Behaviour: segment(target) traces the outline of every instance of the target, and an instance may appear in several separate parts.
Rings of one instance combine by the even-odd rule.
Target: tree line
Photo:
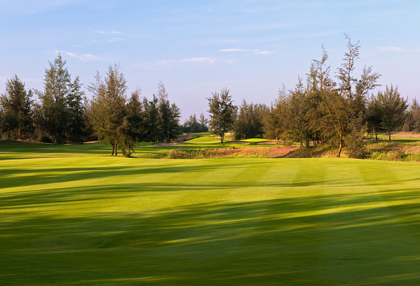
[[[60,54],[45,71],[44,89],[40,91],[25,88],[25,84],[16,76],[6,80],[6,92],[0,96],[0,129],[3,138],[14,139],[31,139],[54,143],[70,143],[97,140],[111,145],[112,155],[117,155],[119,150],[125,155],[130,155],[136,142],[169,142],[177,138],[181,132],[211,132],[219,137],[223,145],[227,131],[237,140],[258,137],[289,142],[298,142],[304,147],[327,144],[336,146],[338,158],[345,145],[351,157],[364,157],[363,135],[367,132],[377,137],[378,133],[386,132],[391,140],[391,133],[396,130],[415,131],[420,132],[420,107],[416,99],[409,105],[395,86],[385,86],[385,90],[372,94],[373,90],[379,86],[377,82],[381,75],[373,71],[372,67],[364,67],[359,77],[355,76],[356,63],[360,56],[360,42],[354,43],[346,34],[347,46],[342,63],[333,76],[331,66],[327,65],[328,55],[324,48],[321,59],[312,61],[305,79],[299,78],[295,87],[291,90],[281,89],[277,98],[271,105],[243,102],[238,106],[234,105],[230,90],[226,88],[214,93],[207,99],[210,117],[209,121],[202,113],[198,118],[194,113],[181,126],[179,122],[180,110],[175,103],[170,103],[164,84],[158,83],[158,92],[149,99],[141,96],[141,90],[136,90],[127,95],[127,82],[118,65],[110,66],[104,77],[97,73],[95,81],[87,87],[93,96],[91,100],[86,99],[79,77],[72,79]]]
[[[2,135],[8,139],[33,139],[48,143],[72,143],[93,140],[99,140],[112,146],[112,155],[117,155],[119,148],[124,155],[130,155],[136,142],[153,142],[162,141],[169,142],[180,134],[181,128],[179,123],[180,115],[180,110],[175,103],[171,103],[163,83],[158,83],[158,93],[153,95],[151,99],[141,96],[141,90],[136,90],[127,96],[127,82],[118,65],[110,66],[104,78],[98,73],[95,78],[95,82],[88,86],[89,91],[93,94],[93,99],[87,100],[78,76],[73,81],[60,54],[49,66],[45,71],[44,86],[43,91],[26,89],[24,84],[17,75],[7,80],[6,85],[6,92],[0,96],[0,128]]]
[[[291,90],[281,89],[278,97],[271,106],[244,102],[238,107],[234,105],[229,89],[224,89],[208,98],[210,118],[209,124],[213,134],[219,135],[223,144],[225,132],[232,131],[236,139],[255,137],[263,137],[270,139],[297,142],[306,147],[322,144],[329,144],[337,147],[337,157],[339,157],[345,145],[350,156],[358,158],[363,157],[364,153],[363,136],[366,132],[376,135],[380,132],[386,132],[391,140],[391,132],[402,128],[407,131],[415,131],[420,132],[420,107],[415,99],[408,110],[407,100],[400,95],[397,87],[392,86],[386,86],[384,91],[378,91],[376,95],[370,93],[379,86],[377,82],[381,75],[373,71],[371,67],[364,67],[360,76],[355,77],[356,63],[360,55],[360,47],[359,42],[353,43],[346,34],[347,44],[347,50],[344,55],[342,64],[337,70],[335,76],[331,76],[331,68],[327,63],[328,55],[324,48],[321,60],[313,60],[305,80],[299,78],[295,88]]]

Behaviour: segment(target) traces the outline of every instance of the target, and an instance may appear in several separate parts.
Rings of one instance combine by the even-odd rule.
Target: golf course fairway
[[[420,285],[420,163],[340,159],[286,159],[240,158],[183,160],[110,157],[94,153],[78,154],[22,154],[0,152],[0,285],[303,285]]]

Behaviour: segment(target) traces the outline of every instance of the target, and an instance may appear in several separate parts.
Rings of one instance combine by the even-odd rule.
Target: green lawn
[[[325,285],[420,285],[420,163],[341,159],[255,159],[247,158],[179,160],[109,157],[109,146],[94,144],[65,146],[16,144],[2,144],[0,154],[0,285]],[[147,145],[147,152],[160,152],[161,147]]]

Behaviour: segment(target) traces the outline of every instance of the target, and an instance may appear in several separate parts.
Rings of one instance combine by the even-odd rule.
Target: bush
[[[44,136],[41,137],[40,141],[44,143],[53,143],[53,140],[49,137],[44,135]]]

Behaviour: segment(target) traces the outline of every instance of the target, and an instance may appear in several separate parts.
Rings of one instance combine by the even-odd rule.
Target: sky
[[[6,80],[16,75],[26,83],[26,87],[42,90],[45,70],[58,54],[62,55],[73,78],[78,75],[84,85],[86,96],[91,97],[86,87],[93,81],[98,70],[104,76],[110,64],[118,63],[127,80],[130,92],[140,87],[143,96],[150,98],[156,91],[160,80],[165,86],[171,102],[175,102],[181,109],[182,117],[181,123],[192,114],[206,113],[208,98],[214,93],[228,87],[236,105],[240,105],[242,101],[269,104],[274,101],[283,85],[288,89],[293,89],[299,77],[305,78],[312,60],[321,58],[323,46],[328,53],[333,77],[340,65],[347,45],[344,33],[348,34],[354,42],[360,41],[360,58],[357,62],[356,74],[361,72],[364,66],[373,66],[373,71],[383,74],[379,80],[383,90],[386,85],[397,85],[402,96],[411,100],[415,98],[420,99],[420,0],[326,0],[322,1],[298,0],[293,1],[271,0],[124,0],[0,0],[0,93],[4,93]]]

